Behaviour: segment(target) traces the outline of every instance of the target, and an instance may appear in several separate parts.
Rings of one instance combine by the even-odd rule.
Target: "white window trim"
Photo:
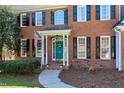
[[[87,20],[87,10],[86,12],[87,8],[85,4],[85,12],[86,16],[85,14],[85,20],[80,20],[79,17],[80,16],[79,11],[79,7],[84,7],[82,6],[77,6],[77,21],[80,22],[86,22]]]
[[[78,36],[77,39],[77,58],[80,59],[87,59],[87,48],[86,50],[87,47],[86,36]],[[79,48],[79,38],[84,38],[86,43],[85,44],[86,53],[85,51],[85,57],[79,57],[78,51],[79,52],[78,46]]]
[[[38,48],[36,46],[36,57],[43,57],[41,56],[43,55],[39,56],[37,50]],[[42,52],[42,44],[41,46],[41,54]],[[41,39],[37,39],[37,40],[41,40],[41,44],[42,42],[42,40]],[[37,42],[38,44],[38,41]]]
[[[37,15],[43,12],[35,12],[35,26],[43,26],[43,22],[42,25],[37,25]],[[42,18],[42,20],[43,20],[43,19]]]
[[[111,18],[111,9],[110,5],[107,6],[109,6],[108,10],[109,8],[109,13],[108,11],[109,17],[107,19],[103,19],[102,16],[102,5],[100,5],[100,20],[110,20]]]
[[[23,19],[22,21],[22,16],[26,14],[27,13],[23,13],[21,14],[20,15],[20,26],[22,27],[26,27],[28,26],[24,26],[22,25],[23,21],[22,23]]]
[[[64,25],[64,17],[63,20],[63,24],[60,24],[56,23],[55,18],[55,17],[56,12],[63,12],[64,14],[64,11],[62,10],[58,10],[54,12],[54,24],[57,25]]]
[[[21,51],[20,49],[21,53],[21,57],[27,57],[27,53],[26,51],[26,55],[22,55],[22,41],[25,40],[27,43],[27,39],[22,39],[21,40]]]
[[[105,60],[110,60],[111,58],[111,36],[100,36],[100,55],[100,59]],[[109,38],[109,58],[106,58],[102,57],[102,50],[101,52],[102,46],[101,48],[102,43],[101,42],[102,42],[102,38]]]

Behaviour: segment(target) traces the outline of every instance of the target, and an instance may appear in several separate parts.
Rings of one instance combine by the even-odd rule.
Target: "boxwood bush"
[[[40,62],[37,60],[32,60],[34,59],[30,60],[14,60],[4,61],[0,62],[0,71],[3,73],[31,73],[40,66]]]

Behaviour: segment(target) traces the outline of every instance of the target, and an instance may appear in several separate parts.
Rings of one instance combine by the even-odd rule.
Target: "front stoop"
[[[62,63],[49,63],[51,64],[43,65],[41,67],[42,70],[46,69],[57,70],[64,70],[62,69],[68,70],[69,68],[69,66],[63,66]]]

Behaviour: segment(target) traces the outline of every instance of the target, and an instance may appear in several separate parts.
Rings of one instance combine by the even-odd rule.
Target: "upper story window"
[[[77,6],[77,21],[79,22],[83,22],[87,20],[86,17],[86,12],[87,14],[86,10],[86,6]]]
[[[29,26],[29,14],[27,13],[22,13],[21,16],[21,27]]]
[[[110,5],[101,5],[100,8],[100,16],[101,14],[100,19],[103,20],[109,20],[111,17]]]
[[[64,23],[64,11],[63,10],[59,10],[55,12],[54,13],[54,21],[55,25],[63,25]]]
[[[42,12],[36,12],[35,15],[36,16],[35,21],[36,26],[42,26],[43,24],[42,25],[43,19],[42,14],[43,16]]]

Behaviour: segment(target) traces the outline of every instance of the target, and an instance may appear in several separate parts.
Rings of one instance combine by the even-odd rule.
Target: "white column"
[[[46,64],[48,64],[48,51],[47,40],[47,34],[46,36]]]
[[[122,62],[121,64],[122,60],[122,59],[121,55],[122,57],[121,50],[121,32],[119,32],[119,65],[118,63],[119,66],[118,71],[121,71],[122,69]]]
[[[63,65],[65,65],[65,35],[63,33]]]
[[[67,67],[69,64],[69,53],[68,46],[69,48],[68,43],[68,34],[67,36],[67,40],[66,38],[67,42],[66,46],[67,44],[66,48],[67,46]]]
[[[41,60],[42,58],[41,64],[44,65],[44,34],[42,37],[42,44],[41,42],[42,46],[41,44],[42,48],[42,56]]]

